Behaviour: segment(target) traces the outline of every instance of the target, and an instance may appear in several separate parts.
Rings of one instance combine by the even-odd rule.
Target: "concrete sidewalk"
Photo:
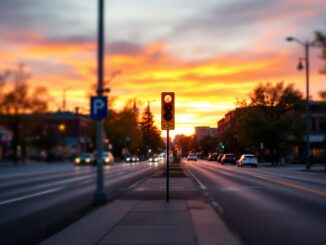
[[[208,202],[207,203],[200,193],[198,187],[191,178],[170,178],[170,202],[165,202],[165,188],[166,182],[165,178],[150,178],[145,181],[121,197],[91,213],[77,222],[41,243],[42,245],[60,244],[144,244],[241,244],[240,240],[228,229],[220,217]]]

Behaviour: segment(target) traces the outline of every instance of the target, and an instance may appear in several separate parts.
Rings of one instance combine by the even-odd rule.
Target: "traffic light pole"
[[[169,160],[170,162],[169,155],[169,130],[172,129],[173,131],[175,124],[174,116],[175,108],[174,110],[175,100],[175,93],[173,92],[162,92],[161,95],[161,126],[162,130],[167,130],[167,151],[166,172],[166,202],[169,202]]]
[[[167,129],[167,158],[166,165],[167,163],[166,168],[166,202],[169,202],[169,129]]]

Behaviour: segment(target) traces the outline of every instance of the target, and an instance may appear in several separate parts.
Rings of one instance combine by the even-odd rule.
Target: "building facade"
[[[310,155],[314,160],[316,162],[326,162],[326,101],[310,101],[309,107],[310,111],[310,126],[309,135],[310,151]],[[289,151],[285,157],[287,158],[288,162],[303,162],[305,154],[306,148],[306,142],[307,138],[305,133],[300,141],[294,140],[294,137],[290,135],[287,138],[287,144]],[[236,117],[238,112],[242,110],[246,110],[246,108],[237,108],[227,113],[226,113],[224,117],[217,122],[218,128],[217,130],[219,135],[223,135],[224,132],[228,129],[234,127],[234,120]],[[287,109],[286,113],[293,113],[301,117],[303,122],[305,122],[306,114],[306,107],[305,102]],[[223,144],[220,141],[219,144]]]
[[[207,126],[198,126],[200,127],[195,127],[195,139],[198,143],[199,142],[206,137],[217,138],[218,132],[217,133],[217,128],[211,128]]]
[[[90,144],[92,144],[90,137],[90,129],[91,120],[86,116],[81,115],[77,113],[67,112],[61,112],[60,111],[53,113],[33,114],[11,115],[0,115],[0,121],[3,127],[0,127],[0,142],[1,146],[0,153],[0,157],[5,156],[9,159],[13,159],[14,154],[18,160],[39,159],[41,155],[49,160],[55,160],[70,159],[81,153],[86,151]]]

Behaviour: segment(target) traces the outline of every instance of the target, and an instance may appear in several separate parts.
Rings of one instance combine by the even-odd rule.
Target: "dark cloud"
[[[50,12],[52,11],[51,7],[49,10],[46,5],[47,1],[29,0],[28,1],[24,0],[1,0],[0,17],[0,21],[2,28],[8,28],[6,29],[14,28],[23,29],[32,27],[36,25],[41,18],[45,23],[51,17]]]
[[[94,45],[96,41],[96,37],[95,35],[91,36],[81,35],[70,35],[72,36],[62,37],[51,37],[40,40],[39,44],[77,44],[75,45],[94,43]]]
[[[84,16],[80,13],[85,13],[85,5],[77,4],[73,1],[59,0],[54,1],[36,0],[1,0],[0,9],[0,28],[1,32],[10,32],[11,30],[27,32],[32,30],[35,32],[41,33],[47,36],[54,36],[68,31],[72,33],[80,33],[83,29],[82,19]],[[90,15],[94,12],[90,11]]]
[[[113,41],[108,43],[106,47],[106,52],[109,54],[118,54],[133,55],[138,54],[142,51],[144,47],[141,45],[137,43],[128,41],[124,41],[120,40],[122,41]]]
[[[286,18],[294,12],[302,7],[302,5],[295,6],[291,6],[291,10],[287,11],[284,9],[288,2],[281,0],[271,0],[267,1],[255,0],[247,0],[245,1],[239,1],[230,3],[210,9],[204,9],[200,16],[195,16],[190,19],[185,20],[184,22],[176,26],[175,33],[192,32],[205,31],[205,32],[214,30],[231,32],[231,29],[234,30],[238,28],[244,29],[249,26],[255,24],[274,18],[276,16]]]

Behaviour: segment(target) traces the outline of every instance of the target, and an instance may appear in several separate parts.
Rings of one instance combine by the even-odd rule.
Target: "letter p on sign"
[[[108,100],[107,96],[92,96],[91,99],[91,118],[96,119],[102,119],[107,117],[108,113]]]

